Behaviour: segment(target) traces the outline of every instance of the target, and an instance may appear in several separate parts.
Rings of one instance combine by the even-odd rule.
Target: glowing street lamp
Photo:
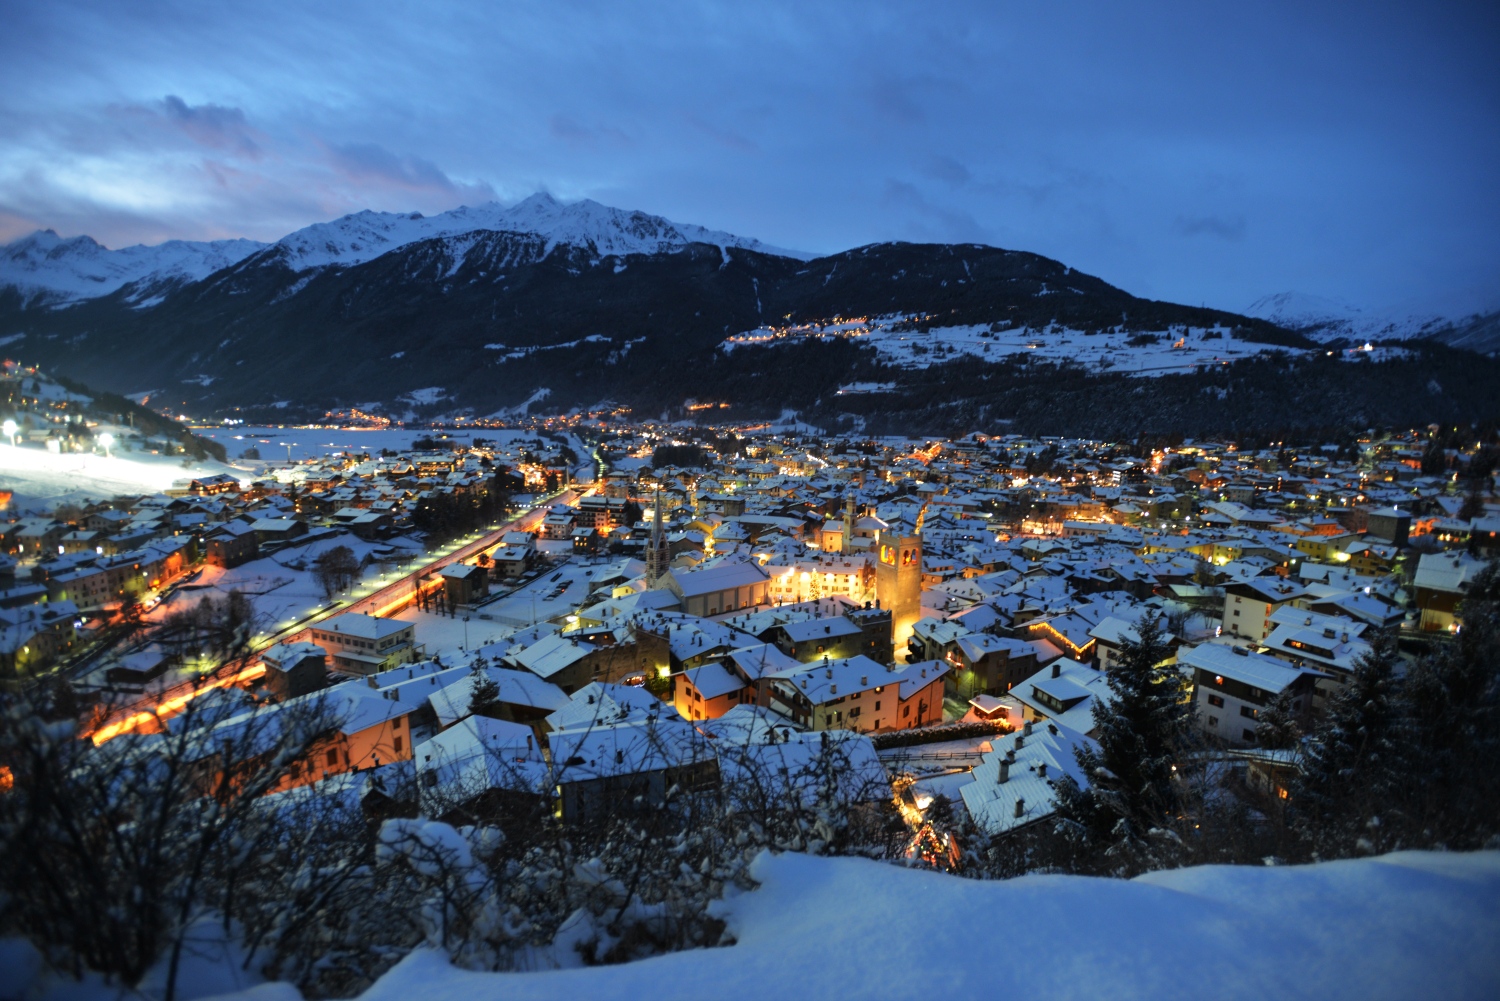
[[[105,431],[99,438],[99,442],[106,452],[106,457],[110,458],[110,450],[115,441],[113,434]]]
[[[15,447],[15,437],[19,429],[15,420],[11,419],[6,419],[0,429],[10,440],[11,447]]]

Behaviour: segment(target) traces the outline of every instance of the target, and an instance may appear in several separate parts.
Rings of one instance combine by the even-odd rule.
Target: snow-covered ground
[[[411,954],[361,996],[364,1001],[529,1001],[537,999],[765,1001],[769,998],[990,1001],[994,998],[1261,1001],[1268,999],[1486,1001],[1500,995],[1500,853],[1412,853],[1299,867],[1202,867],[1157,873],[1130,881],[1056,875],[984,883],[864,860],[764,854],[752,868],[760,888],[725,901],[719,909],[737,945],[671,954],[629,964],[515,974],[462,972],[432,950]],[[11,940],[0,953],[8,995],[47,1001],[105,1001],[103,988],[60,983],[41,975],[35,953]],[[233,981],[200,963],[184,985],[182,1001],[205,997]],[[298,993],[287,985],[267,984],[229,997],[242,1001],[295,1001]]]
[[[726,353],[745,346],[790,344],[806,338],[847,339],[873,348],[885,362],[907,368],[920,368],[965,357],[998,361],[1013,355],[1031,356],[1053,362],[1070,361],[1095,370],[1149,376],[1206,369],[1271,351],[1303,352],[1235,338],[1228,328],[1181,327],[1158,332],[1089,334],[1065,328],[990,330],[988,325],[938,327],[927,331],[899,330],[900,318],[879,318],[867,321],[773,329],[762,328],[729,337],[720,346]],[[845,394],[881,392],[880,383],[853,383],[840,390]]]
[[[307,459],[347,452],[377,454],[382,448],[396,451],[409,450],[416,439],[446,436],[453,441],[466,445],[477,437],[504,445],[513,441],[539,437],[534,431],[485,429],[437,431],[418,429],[346,429],[322,427],[213,426],[192,428],[196,435],[223,444],[232,460],[251,447],[257,449],[263,460]]]
[[[86,453],[54,453],[39,447],[26,446],[14,448],[0,439],[0,488],[15,494],[10,506],[13,511],[47,510],[60,503],[109,498],[120,495],[156,493],[171,487],[175,481],[224,473],[242,477],[250,476],[250,471],[210,460],[184,465],[183,458],[117,451],[110,456]]]

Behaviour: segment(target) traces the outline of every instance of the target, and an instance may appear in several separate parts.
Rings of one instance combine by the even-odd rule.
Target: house
[[[495,707],[488,715],[494,718],[525,724],[537,723],[569,704],[569,696],[555,685],[541,679],[528,671],[494,666],[482,668],[485,676],[497,685]],[[463,668],[462,673],[442,677],[436,690],[425,693],[438,728],[447,728],[470,715],[475,679],[472,669]]]
[[[1310,596],[1309,590],[1300,584],[1277,577],[1259,577],[1227,584],[1224,589],[1225,594],[1222,616],[1223,635],[1260,642],[1269,634],[1272,628],[1270,618],[1277,609],[1302,601]]]
[[[472,818],[523,814],[547,798],[553,792],[550,771],[540,743],[531,727],[519,723],[480,716],[470,716],[417,745],[414,757],[424,815],[473,822]]]
[[[1323,673],[1313,697],[1313,709],[1323,709],[1328,698],[1349,681],[1358,662],[1371,651],[1371,643],[1362,637],[1369,627],[1369,623],[1344,617],[1288,607],[1279,610],[1271,617],[1275,627],[1261,645],[1265,653],[1298,667],[1311,667]]]
[[[1121,651],[1125,643],[1139,643],[1138,624],[1119,617],[1109,616],[1092,629],[1089,634],[1095,641],[1095,652],[1099,669],[1108,671],[1121,665]],[[1164,637],[1172,653],[1161,664],[1175,663],[1177,649],[1181,641],[1177,637],[1168,635]]]
[[[1252,746],[1256,743],[1256,727],[1259,713],[1285,690],[1292,693],[1294,710],[1310,710],[1317,681],[1325,676],[1322,672],[1292,665],[1280,659],[1255,653],[1241,646],[1229,646],[1219,643],[1207,643],[1181,651],[1178,665],[1191,671],[1199,721],[1204,732],[1231,745]]]
[[[991,748],[972,772],[972,781],[959,786],[958,792],[974,824],[991,836],[1005,835],[1043,820],[1055,813],[1058,783],[1067,777],[1082,789],[1091,783],[1078,762],[1079,750],[1098,750],[1094,741],[1083,733],[1052,720],[1026,722],[1019,730],[992,739]]]
[[[1112,700],[1105,672],[1080,662],[1063,658],[1053,662],[1012,689],[1011,693],[1023,706],[1023,719],[1030,722],[1051,720],[1068,729],[1091,735],[1097,727],[1092,716],[1096,699]]]
[[[307,642],[279,643],[265,650],[260,657],[266,671],[264,683],[278,698],[285,699],[306,695],[325,687],[327,678],[327,652],[323,647]]]
[[[971,633],[952,640],[943,658],[954,667],[948,679],[950,689],[961,698],[969,698],[980,693],[999,696],[1010,690],[1037,671],[1037,651],[1032,644],[1022,640],[981,633]]]
[[[664,714],[665,708],[660,700],[642,687],[593,682],[566,698],[565,704],[547,716],[544,722],[549,733],[640,721],[648,717],[656,718]]]
[[[767,707],[812,730],[847,729],[865,733],[914,728],[942,721],[944,679],[952,669],[945,662],[934,660],[896,667],[882,665],[861,654],[848,659],[821,661],[778,673],[768,686]]]
[[[569,729],[551,734],[549,740],[560,815],[565,823],[578,823],[632,809],[654,809],[664,804],[668,789],[690,794],[716,788],[720,780],[718,761],[708,740],[690,724],[674,716],[648,716],[637,722]]]
[[[443,568],[440,574],[446,598],[451,605],[472,605],[488,593],[488,572],[485,567],[474,564],[453,563]]]
[[[1420,628],[1425,631],[1456,631],[1460,624],[1457,614],[1458,607],[1473,580],[1486,564],[1481,560],[1462,553],[1445,552],[1421,555],[1414,578],[1415,603],[1420,611]]]
[[[212,565],[227,568],[235,567],[257,557],[259,550],[258,538],[249,524],[239,521],[230,521],[213,529],[205,538],[205,561]]]
[[[765,638],[771,639],[782,652],[802,663],[823,659],[841,659],[864,653],[865,641],[862,628],[843,616],[833,616],[784,623],[771,629]]]
[[[414,623],[346,611],[309,629],[309,639],[328,650],[333,670],[346,674],[369,675],[415,660],[419,651],[414,641],[415,629]]]
[[[753,704],[756,690],[748,685],[738,674],[719,662],[712,662],[672,676],[673,686],[673,705],[686,720],[717,719],[738,705]]]

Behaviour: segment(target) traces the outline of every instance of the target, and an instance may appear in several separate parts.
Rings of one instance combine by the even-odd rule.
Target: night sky
[[[112,245],[241,235],[271,240],[301,226],[364,208],[427,212],[546,189],[821,253],[881,240],[973,241],[1045,253],[1139,294],[1241,310],[1260,295],[1292,289],[1373,306],[1482,288],[1500,288],[1500,3],[917,3],[536,4],[0,2],[0,243],[45,226]]]

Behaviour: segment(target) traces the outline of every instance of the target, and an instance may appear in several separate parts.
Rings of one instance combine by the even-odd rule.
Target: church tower
[[[903,662],[907,644],[921,611],[922,545],[920,529],[907,533],[899,523],[881,532],[877,541],[875,569],[876,597],[881,606],[891,612],[894,645],[898,662]]]
[[[853,538],[855,519],[855,510],[854,493],[851,488],[846,494],[842,529],[841,548],[844,553],[852,552],[853,547]]]
[[[653,517],[652,530],[645,558],[647,588],[655,588],[662,577],[666,574],[670,560],[668,546],[663,527],[662,500],[659,486],[655,492],[653,504]]]

